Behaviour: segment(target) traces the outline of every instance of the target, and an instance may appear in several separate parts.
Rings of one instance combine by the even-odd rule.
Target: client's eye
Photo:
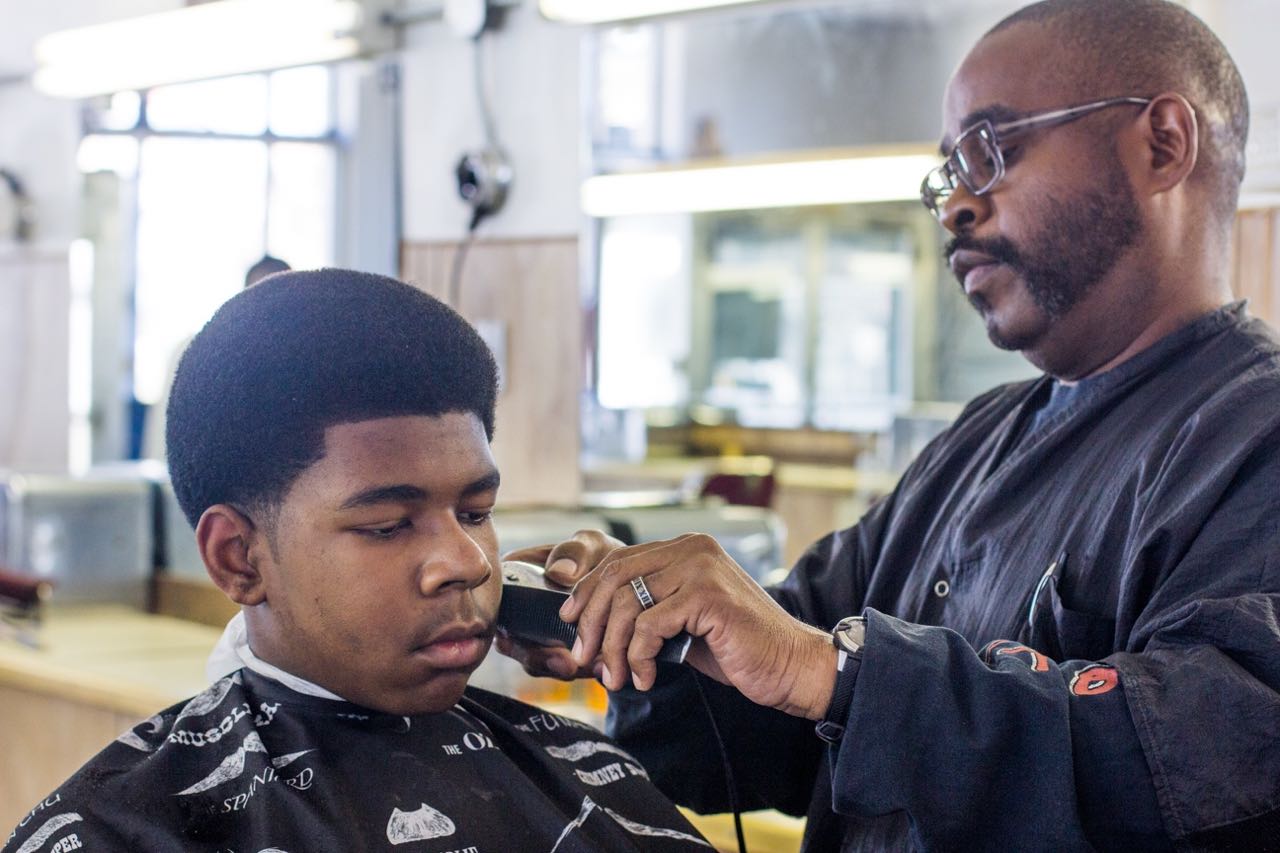
[[[357,528],[356,532],[361,535],[371,539],[380,541],[393,539],[402,531],[408,528],[410,524],[407,519],[403,519],[393,524],[368,528]]]
[[[492,514],[492,510],[483,510],[485,511],[465,512],[459,513],[459,520],[465,525],[478,527],[483,525],[490,521]]]

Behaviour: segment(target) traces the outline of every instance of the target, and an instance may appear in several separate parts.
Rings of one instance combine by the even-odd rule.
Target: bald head
[[[1248,100],[1239,70],[1221,42],[1201,20],[1187,10],[1165,0],[1041,0],[1010,15],[990,30],[988,36],[1023,23],[1047,27],[1065,54],[1079,59],[1061,68],[1063,89],[1079,102],[1127,95],[1150,96],[1165,92],[1179,92],[1194,106],[1199,127],[1199,160],[1191,179],[1204,185],[1215,214],[1227,221],[1234,212],[1245,167],[1245,150],[1249,120]]]

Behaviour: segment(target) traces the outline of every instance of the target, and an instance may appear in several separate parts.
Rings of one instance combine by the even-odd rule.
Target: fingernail
[[[607,666],[602,664],[601,668],[602,672],[602,680],[606,687],[610,689],[613,689],[611,685],[612,680],[610,672]]]
[[[572,609],[572,594],[566,598],[559,610],[560,619],[561,618],[563,622]]]
[[[562,575],[570,578],[574,575],[576,568],[576,564],[572,559],[566,558],[560,558],[553,562],[548,568],[548,573],[555,575]]]
[[[575,661],[581,665],[582,663],[582,643],[581,638],[576,638],[571,653],[571,655]]]

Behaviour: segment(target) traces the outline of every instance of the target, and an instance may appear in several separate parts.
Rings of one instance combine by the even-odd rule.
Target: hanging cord
[[[742,824],[740,805],[738,800],[736,784],[732,769],[728,752],[703,684],[704,675],[694,669],[693,673],[695,684],[710,723],[712,732],[718,748],[722,762],[730,807],[733,813],[734,825],[739,853],[748,853]]]
[[[447,304],[456,310],[461,311],[460,301],[462,273],[468,253],[475,239],[476,229],[482,216],[481,212],[477,209],[472,218],[464,239],[458,246],[452,260],[447,295]]]
[[[485,30],[472,38],[473,76],[474,89],[487,149],[500,150],[495,123],[484,80],[483,43]],[[456,310],[460,309],[462,275],[468,253],[475,239],[476,231],[481,221],[494,211],[480,204],[474,208],[464,240],[460,243],[452,261],[447,294],[448,304]]]
[[[482,122],[486,145],[492,148],[499,147],[496,127],[486,87],[484,83],[483,46],[484,31],[473,39],[473,79],[476,97]]]

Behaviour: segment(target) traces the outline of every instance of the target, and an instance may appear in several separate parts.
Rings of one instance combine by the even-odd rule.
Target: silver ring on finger
[[[646,585],[643,577],[637,576],[630,581],[633,590],[643,610],[653,607],[656,603]]]

